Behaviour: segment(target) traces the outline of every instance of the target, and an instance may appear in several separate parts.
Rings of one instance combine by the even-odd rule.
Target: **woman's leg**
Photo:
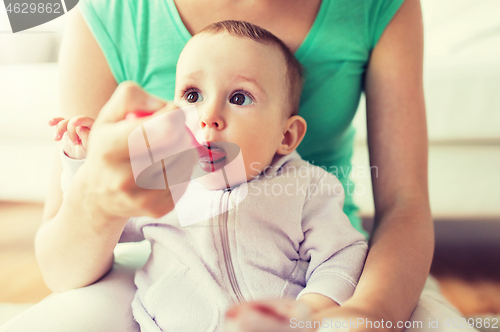
[[[51,294],[39,303],[16,316],[0,327],[0,332],[24,332],[28,331],[47,332],[96,332],[100,331],[113,332],[140,332],[138,324],[134,321],[131,308],[131,304],[136,288],[133,280],[136,268],[143,265],[149,255],[149,242],[147,242],[119,244],[115,250],[115,262],[111,271],[100,280],[92,285],[58,294]]]
[[[372,328],[376,330],[383,327],[396,327],[405,328],[404,332],[478,332],[476,329],[469,327],[467,323],[458,310],[450,303],[443,296],[440,292],[438,283],[433,277],[429,276],[426,283],[418,304],[407,322],[372,322],[364,320],[362,322],[360,328],[368,327],[368,329]],[[321,328],[316,332],[344,332],[349,330],[347,320],[340,318],[338,320],[329,323],[328,327]],[[343,322],[346,327],[342,327]]]
[[[414,311],[406,328],[405,332],[438,332],[442,331],[457,332],[477,332],[477,330],[469,326],[461,314],[440,292],[438,283],[433,277],[429,276],[417,306]]]

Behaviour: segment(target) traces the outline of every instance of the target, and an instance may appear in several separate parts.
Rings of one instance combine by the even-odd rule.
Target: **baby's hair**
[[[226,20],[209,25],[197,33],[197,35],[203,33],[216,34],[224,31],[232,35],[249,38],[262,44],[276,46],[284,56],[287,69],[287,81],[289,90],[290,104],[291,111],[290,109],[288,115],[294,115],[298,114],[301,94],[302,90],[305,71],[303,67],[290,50],[281,40],[269,31],[258,26],[244,21]]]

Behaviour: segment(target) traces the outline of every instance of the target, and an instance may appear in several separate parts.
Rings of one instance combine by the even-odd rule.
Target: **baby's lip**
[[[224,149],[219,145],[214,142],[204,142],[199,149],[200,156],[199,157],[200,165],[204,171],[209,172],[213,172],[218,169],[222,167],[226,158],[226,153]]]
[[[200,155],[200,160],[211,163],[212,164],[216,163],[220,161],[226,157],[226,152],[221,146],[214,142],[203,142],[203,143],[201,147],[203,148],[199,149]]]

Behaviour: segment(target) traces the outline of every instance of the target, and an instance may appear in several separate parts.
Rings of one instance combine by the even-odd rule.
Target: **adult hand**
[[[316,311],[312,311],[302,303],[289,299],[277,299],[273,300],[256,301],[238,304],[232,307],[226,312],[224,332],[229,332],[290,332],[294,331],[305,332],[324,332],[328,331],[337,332],[385,332],[390,330],[387,323],[370,310],[358,308],[348,304],[338,307],[330,307]]]
[[[379,312],[373,308],[369,308],[365,306],[360,306],[349,302],[348,299],[342,306],[334,308],[327,308],[318,311],[312,315],[311,320],[322,322],[323,329],[317,329],[318,332],[334,331],[341,332],[387,332],[391,330],[390,326],[395,327],[397,324],[388,323]]]
[[[82,191],[81,196],[83,206],[94,214],[99,214],[107,219],[118,219],[127,220],[133,216],[147,216],[158,218],[171,211],[174,207],[170,188],[161,190],[145,189],[138,186],[135,181],[131,165],[129,150],[129,136],[132,131],[154,117],[165,114],[177,108],[173,103],[164,101],[148,94],[136,84],[131,82],[123,82],[117,88],[108,102],[102,109],[95,121],[88,138],[88,150],[85,164],[81,166],[81,170],[75,176],[81,184],[77,187]],[[164,149],[171,148],[175,151],[192,149],[191,139],[187,133],[184,126],[178,126],[180,122],[184,123],[183,112],[172,112],[172,123],[164,121],[165,135],[161,136]],[[133,112],[138,110],[147,111],[156,111],[154,115],[124,120],[128,112]],[[186,178],[190,178],[192,167],[186,167],[186,158],[184,158],[182,168],[175,169],[175,173]],[[187,162],[194,166],[197,159],[194,150]],[[175,163],[165,166],[175,168]]]
[[[308,306],[301,302],[286,298],[284,299],[274,299],[240,303],[230,308],[226,313],[224,331],[227,332],[290,332],[294,331],[305,332],[311,332],[316,330],[305,326],[306,321],[311,321],[312,310]]]

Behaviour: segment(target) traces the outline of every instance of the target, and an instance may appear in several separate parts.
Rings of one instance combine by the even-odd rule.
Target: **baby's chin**
[[[198,167],[195,168],[193,175],[196,181],[209,190],[215,190],[232,189],[252,178],[252,176],[247,176],[247,172],[241,151],[229,162],[223,162],[218,165],[208,165],[202,160],[199,161]]]

